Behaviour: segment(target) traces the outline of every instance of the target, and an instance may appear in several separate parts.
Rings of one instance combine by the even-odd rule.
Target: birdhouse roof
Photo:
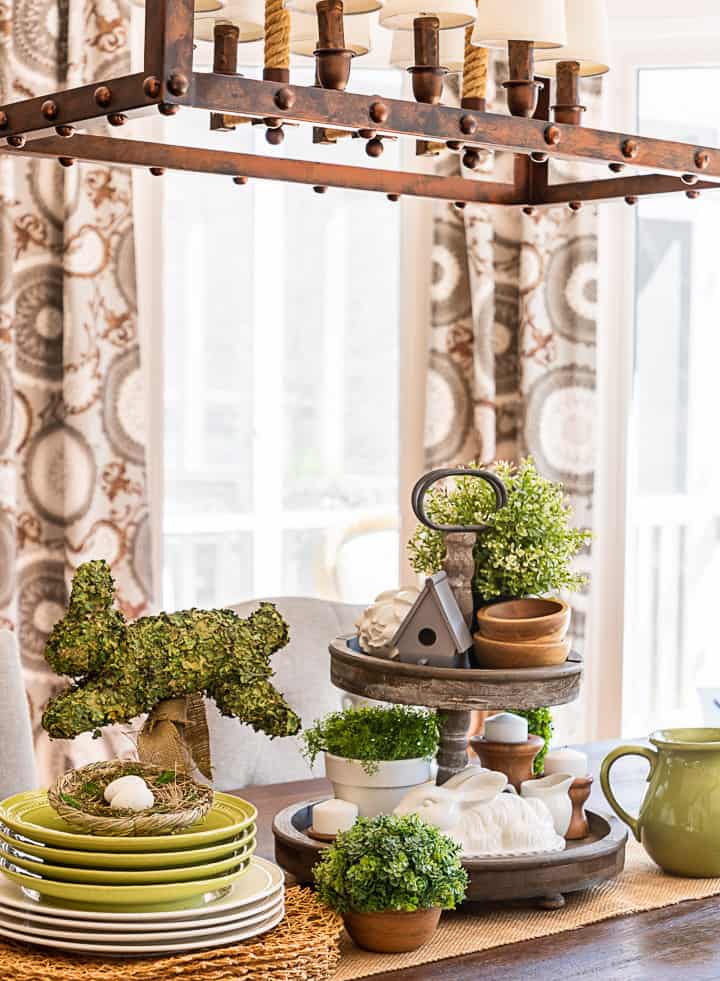
[[[441,571],[426,579],[424,587],[394,636],[391,646],[397,648],[403,635],[413,624],[418,616],[421,616],[427,604],[432,604],[440,614],[456,652],[463,653],[472,646],[472,638],[451,588],[446,572]]]

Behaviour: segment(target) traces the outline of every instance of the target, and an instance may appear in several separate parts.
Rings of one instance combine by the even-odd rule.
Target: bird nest
[[[58,778],[48,792],[49,803],[61,818],[77,830],[92,834],[122,837],[170,834],[189,827],[204,818],[211,809],[213,802],[213,790],[196,782],[185,773],[137,762],[116,760],[96,763],[66,773]],[[111,809],[104,797],[105,788],[115,779],[132,774],[142,777],[153,793],[155,800],[154,806],[142,811]]]

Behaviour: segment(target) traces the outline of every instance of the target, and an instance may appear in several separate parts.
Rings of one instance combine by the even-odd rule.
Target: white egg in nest
[[[122,788],[114,794],[110,803],[111,810],[128,810],[136,812],[143,811],[152,807],[155,803],[155,799],[153,794],[149,787],[145,784],[141,786],[133,784]]]
[[[148,789],[146,782],[142,777],[135,775],[127,775],[115,779],[105,787],[104,796],[106,802],[111,803],[113,798],[118,792],[123,791],[127,788],[134,787]]]

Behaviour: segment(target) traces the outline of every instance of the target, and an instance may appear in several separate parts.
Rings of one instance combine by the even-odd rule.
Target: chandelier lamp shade
[[[315,51],[318,47],[318,30],[317,17],[313,14],[298,13],[292,10],[290,29],[290,48],[291,54],[306,57],[314,57]],[[346,19],[344,25],[344,37],[346,47],[352,51],[355,57],[360,57],[369,53],[371,49],[371,30],[369,16],[355,15]]]
[[[480,0],[470,43],[475,46],[504,49],[507,45],[510,77],[504,84],[507,92],[508,107],[512,115],[531,117],[535,111],[541,83],[535,79],[535,49],[552,49],[561,47],[567,43],[565,0]]]
[[[265,32],[265,7],[264,0],[228,0],[220,9],[196,14],[194,34],[196,41],[214,42],[214,32],[216,24],[228,24],[238,29],[238,43],[252,42],[263,39]]]
[[[584,78],[605,74],[610,70],[610,35],[608,14],[605,0],[566,0],[566,17],[567,39],[566,44],[559,48],[546,49],[536,52],[535,58],[538,74],[551,77],[556,77],[558,63],[565,62],[577,62],[579,66],[579,75]]]
[[[214,13],[220,11],[226,6],[227,0],[195,0],[194,11],[196,15],[206,13]],[[145,7],[145,0],[130,0],[134,5],[140,7]]]
[[[385,194],[393,202],[403,195],[516,208],[530,213],[564,204],[576,212],[584,202],[623,200],[633,205],[643,196],[681,193],[692,199],[720,187],[720,148],[582,127],[581,78],[604,73],[611,67],[605,0],[479,0],[432,0],[242,0],[145,0],[144,65],[139,71],[0,105],[0,153],[58,160],[65,168],[77,160],[144,168],[157,177],[169,170],[214,174],[242,187],[250,178],[306,184],[321,192],[333,187]],[[419,153],[459,153],[470,168],[486,148],[515,154],[513,181],[477,180],[458,175],[457,168],[441,168],[439,173],[383,168],[378,161],[355,166],[341,165],[324,156],[316,162],[288,157],[280,148],[287,124],[309,129],[314,143],[335,143],[338,133],[362,138],[369,157],[380,157],[385,138],[412,139]],[[394,32],[390,63],[406,68],[411,77],[414,100],[352,92],[351,68],[354,58],[370,48],[367,13],[378,9],[380,25]],[[203,146],[185,146],[173,141],[171,120],[164,129],[162,142],[133,138],[133,118],[155,111],[170,119],[179,112],[206,112],[209,116],[208,138]],[[509,112],[487,112],[488,49],[506,48],[509,68],[505,85]],[[218,143],[215,130],[230,130],[240,123],[262,125],[271,148],[265,153],[243,153]],[[604,167],[594,179],[550,184],[547,167],[552,157]],[[240,43],[263,39],[263,78],[246,77],[238,72]],[[293,84],[290,67],[291,52],[315,57],[315,79],[312,85]],[[443,79],[448,71],[462,71],[461,107],[443,105]],[[193,59],[196,40],[210,40],[213,54],[211,70],[196,70]],[[112,136],[96,126],[104,118],[116,131]]]
[[[442,30],[439,37],[439,64],[452,74],[462,73],[464,65],[465,49],[465,34],[463,30]],[[390,64],[397,69],[407,70],[415,64],[414,41],[414,35],[412,31],[393,31],[390,58]]]
[[[347,16],[372,13],[381,9],[383,5],[383,0],[345,0],[343,7],[343,14]],[[316,0],[285,0],[284,5],[288,10],[315,16],[317,7]]]
[[[416,18],[433,17],[437,19],[439,29],[444,30],[464,27],[472,24],[476,16],[476,0],[386,0],[379,14],[379,21],[382,27],[392,30],[412,30]]]
[[[567,42],[565,0],[479,0],[471,43],[480,46],[504,49],[509,42],[516,41],[528,42],[535,48],[559,48]]]

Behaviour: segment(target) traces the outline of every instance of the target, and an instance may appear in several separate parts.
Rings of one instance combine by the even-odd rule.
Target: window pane
[[[164,218],[166,327],[165,540],[165,604],[176,605],[227,603],[259,595],[305,594],[365,602],[398,580],[398,325],[400,209],[382,195],[334,190],[319,196],[308,186],[255,181],[239,188],[223,178],[167,174]],[[346,138],[331,146],[313,145],[308,127],[287,128],[285,143],[275,151],[265,143],[263,127],[240,126],[231,134],[213,134],[220,148],[367,166],[363,140]],[[398,71],[353,71],[353,90],[399,97],[402,77]],[[193,145],[207,141],[208,120],[205,113],[186,112],[173,119],[173,139]],[[398,166],[399,144],[388,140],[380,166]]]
[[[636,339],[634,402],[630,451],[629,550],[623,729],[629,734],[645,733],[660,725],[697,724],[700,714],[699,686],[720,684],[711,615],[720,571],[720,466],[716,449],[720,392],[716,379],[720,345],[716,320],[720,302],[720,281],[716,271],[715,244],[720,212],[720,198],[709,192],[693,204],[684,195],[642,199],[637,218]],[[713,146],[720,140],[720,117],[713,94],[720,82],[720,69],[676,69],[641,70],[639,80],[639,126],[642,134]],[[706,716],[709,724],[720,725],[719,717]]]

